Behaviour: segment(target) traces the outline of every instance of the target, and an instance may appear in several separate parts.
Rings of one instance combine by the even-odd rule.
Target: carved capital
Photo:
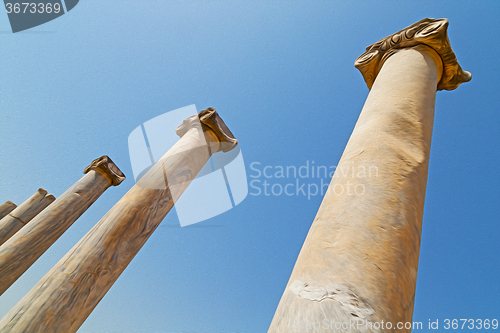
[[[371,88],[384,62],[398,49],[412,47],[421,44],[429,46],[438,53],[442,60],[443,64],[443,73],[441,79],[438,83],[437,90],[454,90],[462,83],[467,82],[471,80],[471,73],[462,70],[452,49],[447,34],[447,30],[449,23],[447,19],[434,19],[426,18],[375,43],[367,47],[365,52],[355,61],[355,66],[362,74],[369,89]]]
[[[181,137],[192,127],[200,124],[205,134],[209,134],[206,132],[210,132],[214,135],[205,135],[207,142],[219,142],[219,145],[217,151],[227,152],[233,149],[237,145],[238,141],[226,125],[215,109],[210,107],[200,112],[196,115],[186,118],[181,125],[176,128],[176,133]],[[211,138],[215,137],[216,141]]]
[[[120,184],[126,177],[122,172],[108,156],[105,155],[95,160],[86,168],[85,167],[84,174],[86,174],[92,170],[95,170],[103,174],[111,181],[111,185],[116,186]]]

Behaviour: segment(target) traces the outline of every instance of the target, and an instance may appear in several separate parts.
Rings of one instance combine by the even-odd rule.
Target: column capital
[[[216,138],[216,140],[219,144],[217,151],[227,152],[233,149],[238,144],[238,140],[234,136],[217,112],[214,108],[210,107],[201,111],[197,114],[185,119],[182,124],[175,129],[177,135],[181,137],[193,126],[200,124],[205,134],[210,131]],[[214,141],[209,136],[206,136],[207,144]]]
[[[370,90],[384,62],[399,49],[404,48],[411,47],[422,44],[430,47],[438,53],[442,60],[443,64],[443,73],[441,79],[438,83],[437,90],[454,90],[462,83],[467,82],[471,80],[471,73],[462,70],[452,49],[448,38],[447,31],[449,23],[447,19],[434,19],[426,18],[380,40],[366,48],[366,52],[361,55],[355,62],[355,66],[361,73]]]
[[[11,201],[7,201],[1,205],[0,206],[0,211],[4,210],[8,210],[12,211],[13,209],[17,208],[17,205]]]
[[[55,200],[55,196],[53,194],[49,194],[47,190],[40,187],[34,195],[40,195],[43,199],[43,197],[47,197],[51,202]]]
[[[94,160],[89,166],[84,169],[84,174],[86,174],[92,170],[95,170],[105,175],[110,181],[112,186],[116,186],[120,184],[126,177],[122,172],[110,158],[106,154]]]

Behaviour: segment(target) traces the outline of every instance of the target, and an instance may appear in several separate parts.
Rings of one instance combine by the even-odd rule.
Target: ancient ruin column
[[[0,322],[0,332],[19,333],[42,332],[75,333],[168,213],[176,201],[208,160],[212,153],[219,151],[227,152],[236,146],[237,141],[214,109],[210,108],[186,119],[176,130],[181,138],[108,212],[37,284]]]
[[[281,333],[305,330],[309,332],[411,332],[406,323],[412,320],[423,212],[431,141],[436,90],[451,90],[471,78],[470,73],[462,71],[450,46],[447,36],[447,20],[425,19],[368,47],[367,52],[358,58],[355,65],[362,73],[368,86],[371,90],[335,173],[301,250],[268,332]]]
[[[52,245],[110,186],[117,186],[125,179],[124,175],[108,156],[102,156],[91,163],[84,171],[84,176],[66,191],[52,204],[39,214],[26,226],[19,231],[0,247],[0,296],[6,290]]]
[[[10,201],[7,201],[1,205],[0,206],[0,220],[7,215],[13,210],[17,207],[17,205]]]
[[[38,214],[54,201],[55,197],[51,194],[47,194],[45,189],[40,188],[37,192],[19,206],[10,212],[10,213],[0,220],[0,246],[29,222]]]

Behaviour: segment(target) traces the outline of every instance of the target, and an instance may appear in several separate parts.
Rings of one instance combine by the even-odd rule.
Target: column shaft
[[[185,131],[182,137],[108,212],[37,284],[0,322],[0,332],[19,333],[38,332],[69,333],[76,332],[81,325],[113,284],[168,213],[178,198],[215,151],[207,148],[206,136],[210,142],[221,142],[221,136],[213,133],[212,128],[206,130],[206,125],[202,122],[203,130],[199,124],[188,129],[184,126]],[[212,108],[200,112],[200,121],[206,112],[217,115]],[[237,141],[233,138],[232,150]]]
[[[17,207],[17,205],[10,201],[7,201],[1,205],[0,206],[0,220],[7,215],[13,210]]]
[[[101,195],[110,186],[119,184],[126,178],[107,155],[93,161],[85,171],[85,175],[65,192],[52,204],[35,217],[30,223],[19,231],[0,247],[0,296],[4,292],[85,212]]]
[[[51,194],[47,194],[46,190],[40,188],[35,194],[12,211],[6,216],[0,220],[0,246],[5,242],[43,210],[55,200],[55,197]]]
[[[435,94],[442,67],[439,55],[429,47],[420,45],[412,48],[401,49],[387,59],[377,77],[315,219],[308,234],[268,332],[289,332],[300,323],[308,323],[328,321],[327,327],[312,326],[311,332],[336,332],[333,322],[347,323],[365,320],[393,323],[411,321],[416,281],[421,230],[434,111]],[[364,328],[348,329],[341,332],[365,332]],[[373,329],[373,332],[391,332],[396,330]],[[398,332],[409,331],[400,328]]]

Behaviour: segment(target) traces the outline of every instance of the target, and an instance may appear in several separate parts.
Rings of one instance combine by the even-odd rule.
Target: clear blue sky
[[[82,176],[83,169],[95,158],[107,153],[129,178],[119,186],[108,190],[0,299],[0,316],[4,315],[134,184],[126,139],[132,130],[144,122],[167,111],[194,104],[200,109],[215,106],[239,141],[249,176],[254,174],[249,165],[254,162],[272,166],[300,166],[314,161],[315,165],[336,166],[369,91],[353,63],[365,47],[425,17],[450,19],[449,39],[462,67],[472,73],[473,79],[456,90],[438,92],[426,202],[414,317],[415,322],[449,318],[500,319],[499,254],[499,153],[498,47],[500,2],[494,1],[125,1],[81,1],[71,12],[49,23],[21,33],[11,34],[6,13],[0,16],[0,169],[0,201],[22,202],[42,186],[57,197]],[[239,206],[223,214],[190,227],[180,228],[175,211],[171,212],[80,329],[81,333],[266,332],[306,235],[321,202],[322,197],[249,195]],[[288,184],[288,179],[270,179],[270,183]]]

